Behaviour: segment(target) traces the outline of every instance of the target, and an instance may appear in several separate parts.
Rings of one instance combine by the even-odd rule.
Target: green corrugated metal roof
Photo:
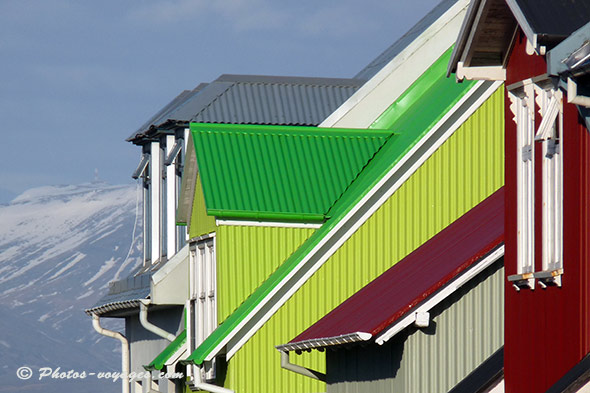
[[[169,344],[150,364],[144,367],[147,371],[156,370],[161,370],[169,359],[173,355],[185,344],[186,340],[186,330],[183,330],[176,338],[176,339]]]
[[[352,184],[333,206],[328,213],[331,217],[297,250],[250,296],[224,321],[217,328],[185,361],[201,364],[205,359],[273,290],[336,225],[422,138],[476,83],[468,80],[458,85],[452,78],[446,78],[446,66],[452,52],[451,48],[443,55],[397,100],[378,118],[372,126],[394,130],[401,135],[389,139],[367,165]]]
[[[259,220],[304,221],[323,221],[331,207],[363,169],[369,161],[392,135],[391,131],[282,126],[256,125],[231,125],[191,123],[191,127],[208,215],[224,218],[247,218]]]

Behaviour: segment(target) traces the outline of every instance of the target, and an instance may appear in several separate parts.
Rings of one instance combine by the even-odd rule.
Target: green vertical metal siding
[[[229,362],[225,386],[241,393],[254,392],[314,392],[325,391],[325,384],[281,369],[279,353],[272,347],[287,342],[326,314],[375,278],[502,186],[504,182],[504,104],[503,89],[498,89],[412,176],[303,286],[241,349]],[[320,371],[325,370],[325,356],[317,351],[297,356],[293,361]]]
[[[201,174],[197,173],[193,204],[191,211],[191,217],[189,229],[189,237],[192,238],[213,232],[215,231],[216,227],[215,217],[209,216],[207,215],[204,197],[200,175]]]
[[[327,352],[328,385],[327,393],[425,392],[432,393],[446,393],[503,345],[504,301],[503,258],[495,263],[440,304],[431,310],[431,325],[424,329],[409,328],[381,346],[374,344],[365,347],[359,346]]]
[[[218,294],[218,322],[222,321],[236,309],[242,301],[246,298],[288,257],[313,233],[315,229],[299,228],[265,227],[247,226],[222,226],[218,227],[216,234]]]

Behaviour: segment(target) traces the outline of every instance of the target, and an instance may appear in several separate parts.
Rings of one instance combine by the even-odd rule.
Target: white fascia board
[[[323,127],[367,128],[397,99],[446,51],[454,44],[461,27],[469,1],[465,0],[459,0],[436,21],[359,89],[335,111],[318,126]]]
[[[169,359],[165,362],[165,365],[169,367],[171,366],[175,366],[177,362],[184,359],[188,356],[187,351],[187,343],[185,342],[176,352],[171,355]]]
[[[257,221],[237,220],[225,220],[217,219],[216,222],[216,226],[246,226],[269,227],[296,228],[301,228],[316,229],[321,227],[323,225],[320,223],[308,223],[286,222]]]
[[[166,305],[184,305],[186,300],[189,296],[189,245],[186,245],[169,260],[151,277],[150,286],[150,295],[153,304]]]
[[[169,260],[156,272],[151,276],[151,281],[153,285],[156,285],[166,278],[167,275],[175,269],[187,259],[189,255],[189,244],[187,244]]]
[[[376,343],[382,345],[415,321],[417,313],[427,312],[447,298],[462,286],[468,282],[485,269],[504,255],[504,246],[503,244],[473,266],[422,303],[403,318],[395,323],[377,337]]]
[[[382,206],[393,194],[501,85],[501,82],[491,82],[479,81],[403,158],[379,181],[343,219],[336,223],[334,227],[270,293],[207,356],[205,360],[211,360],[226,347],[226,358],[230,359],[270,318],[340,247],[346,241],[368,220],[370,216]]]

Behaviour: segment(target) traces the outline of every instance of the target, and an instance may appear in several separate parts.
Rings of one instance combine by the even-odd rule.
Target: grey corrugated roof
[[[405,34],[395,42],[364,68],[363,70],[356,74],[354,78],[369,80],[404,49],[419,36],[439,18],[455,4],[459,0],[442,0],[439,4],[418,22]]]
[[[324,78],[251,76],[237,75],[223,75],[211,84],[221,83],[230,85],[224,92],[194,114],[190,121],[212,123],[301,125],[314,126],[319,124],[345,101],[363,84],[365,80]]]
[[[150,293],[150,282],[151,272],[137,275],[131,275],[125,279],[113,282],[109,284],[109,292],[94,305],[85,311],[88,315],[95,314],[100,315],[110,311],[132,308],[138,306],[141,299],[146,299]]]
[[[526,19],[533,32],[538,35],[540,43],[555,43],[565,38],[588,22],[590,19],[590,2],[577,0],[509,0],[507,3],[516,15],[516,11],[513,6],[515,3]],[[520,24],[523,22],[515,15]]]
[[[142,138],[157,128],[180,123],[197,122],[240,124],[260,124],[317,126],[364,84],[365,80],[353,79],[243,75],[230,75],[226,74],[199,89],[184,92],[154,116],[127,140],[134,141]]]

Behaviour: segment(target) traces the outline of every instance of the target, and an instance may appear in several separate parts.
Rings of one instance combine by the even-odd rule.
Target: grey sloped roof
[[[356,74],[354,78],[367,80],[371,78],[428,28],[457,2],[459,0],[442,0],[439,4],[419,21],[406,33],[385,50],[363,69],[358,73]]]
[[[590,20],[590,2],[577,0],[508,0],[507,2],[521,26],[528,24],[533,32],[538,35],[541,42],[550,43],[560,41],[585,24]],[[521,20],[521,14],[524,19],[526,20]]]
[[[84,311],[89,315],[95,314],[100,315],[113,311],[138,307],[141,300],[147,298],[150,293],[150,282],[151,272],[137,275],[131,275],[124,279],[110,283],[108,293],[104,296],[94,305]]]
[[[157,129],[190,122],[200,122],[238,124],[264,124],[317,126],[364,84],[365,80],[354,79],[244,75],[231,75],[225,74],[209,84],[201,85],[195,90],[183,92],[129,137],[127,141],[138,141]]]

